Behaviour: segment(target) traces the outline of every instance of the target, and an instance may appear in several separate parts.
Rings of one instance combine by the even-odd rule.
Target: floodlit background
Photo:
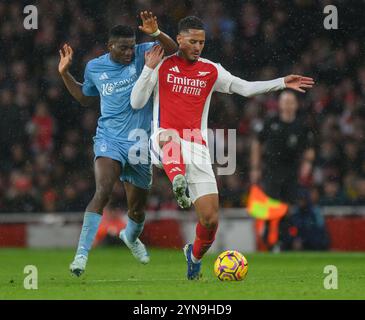
[[[83,212],[94,191],[92,140],[95,130],[99,109],[81,107],[66,90],[57,70],[59,49],[66,41],[73,47],[75,54],[71,71],[79,81],[83,81],[83,71],[87,61],[104,53],[108,29],[117,24],[127,24],[137,27],[139,23],[138,14],[140,10],[152,10],[158,18],[160,28],[174,38],[178,20],[188,15],[197,15],[206,22],[207,41],[203,56],[221,64],[233,74],[248,80],[266,80],[292,73],[310,76],[316,80],[316,86],[305,94],[300,94],[300,114],[316,135],[315,145],[316,157],[312,177],[299,183],[307,191],[317,220],[309,223],[309,228],[322,228],[330,241],[326,249],[345,250],[365,250],[365,171],[365,77],[364,40],[365,3],[360,1],[319,1],[302,0],[292,1],[141,1],[26,1],[0,1],[0,246],[41,247],[75,247],[79,235]],[[213,251],[234,247],[245,252],[258,250],[253,220],[246,215],[245,208],[249,186],[249,147],[256,127],[262,125],[264,119],[278,112],[277,92],[248,99],[238,96],[214,94],[211,104],[209,127],[213,129],[237,129],[237,168],[233,175],[217,177],[220,192],[221,218],[220,230]],[[194,235],[195,213],[180,211],[173,196],[169,181],[161,170],[154,170],[154,182],[148,202],[148,212],[144,240],[149,246],[180,247]],[[113,242],[112,238],[123,225],[127,206],[124,191],[121,185],[115,188],[113,198],[106,211],[117,220],[100,235],[99,242]],[[23,9],[26,4],[36,4],[39,15],[39,30],[25,30],[23,26]],[[324,15],[323,8],[330,2],[337,6],[339,14],[339,30],[326,30],[323,26]],[[138,32],[137,42],[152,40]]]

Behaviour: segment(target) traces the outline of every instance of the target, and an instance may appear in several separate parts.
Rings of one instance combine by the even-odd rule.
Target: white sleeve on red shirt
[[[131,105],[133,109],[140,109],[144,107],[148,101],[157,83],[158,79],[158,71],[159,67],[162,62],[161,62],[154,70],[145,65],[141,73],[132,90],[130,100]]]
[[[218,72],[218,76],[216,82],[214,86],[214,90],[219,92],[231,94],[235,93],[246,97],[250,97],[256,95],[267,92],[281,90],[285,88],[284,78],[278,78],[273,80],[265,81],[255,81],[251,82],[232,75],[232,74],[225,69],[219,64],[215,64],[217,68]]]

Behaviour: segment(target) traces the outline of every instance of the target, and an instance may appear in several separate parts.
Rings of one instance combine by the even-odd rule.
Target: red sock
[[[215,235],[217,230],[218,224],[213,227],[209,229],[208,228],[204,226],[199,222],[196,227],[196,237],[193,245],[193,249],[192,251],[193,255],[196,259],[200,260],[203,256],[208,250],[211,246],[215,239]]]
[[[162,163],[164,170],[166,173],[170,181],[172,182],[176,175],[180,174],[185,175],[186,170],[185,165],[183,162],[180,145],[179,143],[174,141],[170,141],[163,146],[162,151],[163,152]]]

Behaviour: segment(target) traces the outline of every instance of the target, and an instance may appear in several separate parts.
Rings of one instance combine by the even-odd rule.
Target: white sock
[[[199,259],[195,258],[192,252],[191,253],[191,258],[193,262],[193,263],[197,264],[195,263],[200,263],[201,259]]]

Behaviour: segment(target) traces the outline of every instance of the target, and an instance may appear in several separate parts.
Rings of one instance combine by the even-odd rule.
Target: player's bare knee
[[[201,218],[200,220],[204,227],[208,228],[209,229],[216,228],[218,225],[219,218],[218,217],[218,210],[215,210],[213,209],[201,214]]]
[[[130,210],[129,208],[128,212],[128,216],[138,223],[141,222],[145,220],[145,211],[143,210]]]
[[[144,221],[145,217],[145,202],[139,201],[134,201],[128,205],[128,216],[137,222],[141,222]]]
[[[110,199],[113,187],[109,185],[108,185],[101,184],[96,187],[95,195],[94,193],[94,199],[98,201],[99,202],[101,202],[105,205],[109,200]]]
[[[218,224],[218,219],[212,218],[206,218],[202,224],[205,225],[203,226],[209,229],[212,229],[217,228]]]
[[[104,193],[100,193],[96,192],[94,195],[93,200],[92,198],[92,203],[96,205],[101,209],[107,204],[110,199],[110,194]]]

